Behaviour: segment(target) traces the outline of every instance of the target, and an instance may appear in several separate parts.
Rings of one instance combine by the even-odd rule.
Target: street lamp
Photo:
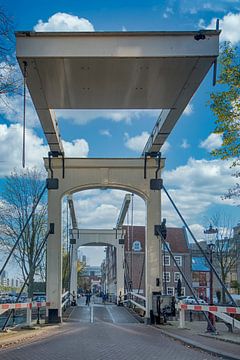
[[[213,253],[218,232],[218,230],[213,228],[211,224],[210,223],[209,229],[204,230],[204,234],[206,235],[206,242],[209,252],[209,260],[211,265],[212,265],[213,261]],[[209,304],[209,305],[213,305],[213,271],[211,266],[210,268],[210,277],[209,281],[210,285]],[[215,326],[215,315],[209,312],[209,320],[212,325],[212,327],[208,322],[207,331],[208,332],[214,332],[216,331]]]

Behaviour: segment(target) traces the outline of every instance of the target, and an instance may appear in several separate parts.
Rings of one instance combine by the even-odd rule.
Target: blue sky
[[[198,1],[200,0],[137,1],[62,1],[44,1],[34,3],[28,0],[18,1],[10,0],[2,6],[14,20],[16,30],[56,31],[148,31],[197,30],[201,28],[215,29],[216,18],[220,18],[221,40],[230,40],[235,46],[240,44],[240,0]],[[163,177],[166,185],[198,238],[202,237],[203,225],[207,226],[209,217],[216,212],[225,212],[231,216],[235,224],[240,221],[239,210],[232,201],[223,201],[220,196],[235,183],[227,164],[212,158],[209,154],[210,150],[221,143],[221,139],[210,134],[214,127],[214,119],[207,104],[212,87],[212,68],[165,143],[164,155],[167,161]],[[139,157],[146,141],[157,119],[157,112],[128,112],[110,111],[99,114],[86,112],[71,114],[62,112],[58,114],[60,128],[67,156],[108,157]],[[5,163],[0,163],[0,176],[2,180],[21,160],[22,100],[19,96],[7,99],[11,107],[6,109],[1,106],[0,127],[0,150]],[[124,196],[123,192],[97,190],[76,195],[75,198],[77,211],[81,212],[84,206],[85,218],[79,222],[85,227],[113,227]],[[42,166],[42,158],[48,150],[36,115],[29,99],[27,109],[27,166]],[[172,226],[182,226],[167,201],[163,197],[163,216],[167,217],[168,224]],[[141,199],[135,199],[135,225],[144,224],[144,205]]]

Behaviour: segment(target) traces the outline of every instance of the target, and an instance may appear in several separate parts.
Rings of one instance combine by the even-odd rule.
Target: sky
[[[34,2],[28,0],[18,1],[9,0],[1,4],[3,8],[14,21],[16,31],[156,31],[189,31],[203,29],[215,29],[216,19],[220,19],[221,41],[231,41],[235,46],[240,44],[240,0],[199,1],[185,0],[181,1],[169,0],[164,1],[150,0],[127,1],[109,0],[102,1],[58,0]],[[164,145],[163,154],[166,159],[163,175],[164,183],[197,238],[202,239],[204,227],[208,227],[210,217],[217,213],[225,213],[231,217],[233,225],[240,221],[239,208],[233,200],[222,200],[222,196],[235,182],[228,163],[211,157],[210,151],[221,145],[221,138],[213,133],[214,125],[214,118],[208,106],[209,95],[214,89],[212,85],[213,71],[211,69],[184,112]],[[59,125],[65,151],[67,156],[95,157],[139,157],[157,119],[158,111],[114,111],[58,112]],[[73,195],[80,228],[114,228],[125,193],[118,190],[99,190],[95,189]],[[4,187],[4,177],[21,163],[22,131],[22,96],[13,96],[6,99],[8,107],[0,105],[0,151],[2,162],[0,162],[0,184]],[[26,163],[28,167],[36,166],[43,167],[42,157],[47,155],[48,148],[30,98],[27,103]],[[167,226],[183,226],[166,198],[162,197],[162,216],[167,218]],[[133,225],[145,225],[145,206],[143,200],[134,195],[134,206]],[[96,248],[80,250],[87,255],[90,265],[99,264],[103,256],[103,252]],[[131,222],[131,212],[126,221]]]

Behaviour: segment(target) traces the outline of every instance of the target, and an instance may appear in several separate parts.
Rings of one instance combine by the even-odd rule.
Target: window
[[[178,272],[174,272],[174,282],[178,282],[179,279],[182,280],[182,277],[180,273]]]
[[[182,266],[182,256],[174,256],[174,257],[176,261],[179,266]]]
[[[164,255],[163,258],[163,265],[168,266],[170,266],[170,256],[168,255]]]
[[[174,287],[167,287],[167,295],[171,295],[174,296]]]
[[[163,272],[163,281],[166,282],[170,282],[170,272]]]

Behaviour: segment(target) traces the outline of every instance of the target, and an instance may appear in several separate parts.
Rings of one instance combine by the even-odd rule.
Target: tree
[[[240,246],[239,242],[237,238],[232,236],[232,231],[233,227],[231,221],[229,217],[223,214],[215,214],[210,221],[212,225],[218,229],[218,233],[217,238],[215,245],[214,252],[214,263],[219,271],[221,279],[225,285],[229,279],[228,277],[231,272],[235,272],[237,264],[240,258]],[[221,298],[224,303],[226,299],[226,295],[223,288]]]
[[[210,107],[216,118],[214,133],[222,135],[222,143],[221,147],[212,151],[213,155],[222,159],[223,160],[232,160],[232,165],[230,166],[236,170],[233,174],[236,178],[240,178],[240,172],[239,168],[240,164],[240,71],[239,48],[235,48],[229,43],[224,43],[221,48],[219,63],[220,65],[220,73],[217,82],[221,90],[211,93],[210,97],[211,97]],[[234,197],[239,198],[240,194],[240,186],[237,182],[234,188],[228,190],[227,198],[232,198]]]
[[[13,173],[6,178],[5,184],[0,205],[0,225],[1,229],[0,238],[0,242],[9,252],[14,245],[26,222],[43,189],[43,183],[41,173],[35,169],[31,170],[27,170]],[[47,230],[47,206],[46,202],[42,201],[35,210],[32,217],[21,238],[13,254],[13,255],[21,270],[24,281],[29,277],[28,282],[28,296],[32,298],[33,292],[33,287],[34,277],[40,269],[41,265],[44,260],[45,252],[43,248],[40,252]]]
[[[63,274],[62,279],[63,289],[68,290],[69,290],[70,280],[70,261],[69,252],[68,252],[65,250],[63,250],[63,264],[62,268]],[[77,283],[78,287],[80,286],[81,282],[81,277],[85,267],[85,263],[78,260],[77,263]]]
[[[14,53],[15,49],[14,24],[12,20],[6,13],[1,6],[0,8],[0,97],[1,101],[5,104],[7,100],[6,96],[14,94],[19,92],[21,81],[20,75],[17,71],[16,62]]]

